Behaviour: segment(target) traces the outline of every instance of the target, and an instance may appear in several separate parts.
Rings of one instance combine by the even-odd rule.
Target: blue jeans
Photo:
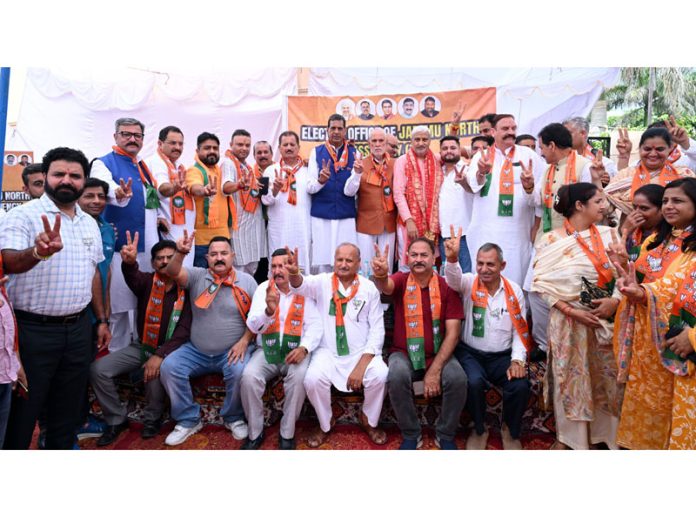
[[[459,263],[461,267],[463,273],[467,273],[472,271],[472,266],[469,251],[466,240],[466,236],[462,235],[460,242],[459,257]],[[439,238],[439,248],[443,266],[442,269],[442,273],[444,276],[444,265],[446,261],[444,247],[444,241],[449,239]]]
[[[245,419],[240,397],[240,383],[243,370],[251,355],[252,347],[247,349],[243,361],[239,361],[235,364],[228,364],[227,352],[211,356],[200,352],[192,343],[188,342],[166,357],[160,368],[161,381],[170,398],[171,404],[171,416],[179,424],[187,428],[194,427],[200,420],[200,405],[194,401],[190,382],[190,378],[212,373],[223,373],[226,389],[226,393],[222,409],[220,414],[226,424]]]
[[[206,257],[209,249],[209,245],[194,245],[194,267],[208,268],[208,263]]]
[[[5,433],[9,415],[11,402],[12,384],[8,383],[6,384],[0,384],[0,448],[1,450],[4,441]]]

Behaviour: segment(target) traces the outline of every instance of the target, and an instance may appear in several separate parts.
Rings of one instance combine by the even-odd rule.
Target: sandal
[[[321,446],[327,439],[328,433],[323,432],[320,427],[316,427],[318,428],[307,437],[307,443],[310,448],[317,448]]]
[[[373,427],[369,425],[367,418],[361,410],[359,418],[359,425],[365,432],[373,443],[380,445],[385,444],[387,440],[387,436],[385,431],[377,427]]]

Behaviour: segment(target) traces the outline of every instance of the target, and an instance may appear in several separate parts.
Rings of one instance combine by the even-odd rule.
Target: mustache
[[[214,266],[221,265],[225,265],[225,262],[223,260],[219,260],[214,263]]]
[[[426,266],[426,264],[421,262],[414,262],[412,265],[413,267],[418,266]]]

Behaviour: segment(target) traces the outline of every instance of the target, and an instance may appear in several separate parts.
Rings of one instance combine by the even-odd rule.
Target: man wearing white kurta
[[[249,330],[256,334],[258,347],[245,367],[241,379],[241,400],[248,422],[248,438],[241,448],[247,450],[258,449],[263,441],[263,427],[264,415],[262,399],[268,380],[283,375],[283,388],[285,396],[279,436],[279,449],[295,449],[295,425],[305,400],[304,377],[310,362],[309,355],[319,346],[323,333],[322,323],[314,300],[291,294],[286,268],[288,253],[284,247],[273,252],[270,266],[271,280],[262,283],[255,292],[246,323]]]
[[[133,236],[137,230],[140,236],[137,260],[141,271],[152,272],[149,250],[160,240],[157,231],[158,201],[154,187],[154,181],[137,157],[143,145],[144,126],[140,121],[130,118],[123,118],[116,121],[112,152],[95,160],[92,165],[91,176],[106,182],[109,186],[108,205],[104,213],[104,218],[116,227],[116,253],[126,243],[126,230]],[[110,293],[111,303],[111,324],[112,339],[109,345],[109,351],[116,351],[126,347],[137,334],[132,322],[137,304],[136,298],[126,284],[121,271],[121,259],[119,254],[115,253],[112,265],[112,277]]]
[[[335,251],[334,273],[327,273],[311,276],[300,276],[294,257],[289,258],[287,267],[293,292],[315,300],[323,322],[324,332],[321,344],[313,353],[304,383],[307,395],[317,414],[319,427],[308,440],[310,447],[317,447],[323,443],[333,423],[331,404],[331,385],[345,393],[363,389],[364,402],[359,418],[359,423],[373,442],[383,444],[387,436],[377,427],[385,393],[388,369],[382,358],[384,335],[383,311],[378,290],[371,281],[357,274],[360,266],[360,251],[354,244],[342,243]]]
[[[168,231],[160,233],[162,238],[176,242],[184,236],[184,231],[191,235],[195,228],[195,205],[186,188],[185,176],[186,168],[178,161],[183,151],[184,141],[184,136],[180,129],[174,126],[167,126],[160,131],[157,146],[157,152],[144,160],[154,177],[160,202],[158,224],[164,226]],[[184,267],[193,267],[194,254],[189,254],[185,258],[183,263]],[[176,223],[173,219],[173,211],[177,211]]]
[[[265,227],[260,200],[260,185],[253,185],[252,175],[260,176],[257,169],[245,163],[251,149],[251,136],[245,129],[234,130],[230,144],[221,165],[222,170],[223,194],[231,194],[236,208],[237,228],[230,227],[230,235],[233,249],[235,253],[234,267],[242,270],[251,275],[255,274],[260,259],[267,256]]]
[[[570,131],[574,150],[581,156],[591,160],[595,158],[594,149],[588,144],[589,128],[589,122],[584,117],[574,117],[564,120],[563,125]],[[606,174],[602,182],[607,185],[610,179],[614,177],[618,171],[617,164],[606,156],[602,156],[602,161],[604,165]]]
[[[466,237],[470,223],[474,196],[466,180],[466,164],[461,158],[461,150],[458,137],[454,136],[445,136],[440,141],[440,154],[442,162],[443,180],[439,195],[439,209],[441,238],[439,242],[440,254],[443,259],[443,269],[445,252],[444,242],[455,236],[460,228],[462,232],[459,251],[459,264],[464,272],[470,272],[472,268]],[[450,235],[453,228],[455,235]]]
[[[476,153],[467,171],[467,180],[474,194],[472,216],[467,235],[468,245],[472,264],[476,261],[475,253],[484,243],[491,242],[500,246],[507,260],[506,277],[519,285],[523,284],[532,254],[531,231],[534,219],[533,187],[540,179],[545,169],[545,162],[540,156],[527,147],[515,145],[516,125],[513,115],[498,114],[495,119],[494,130],[495,145],[482,153]],[[505,165],[512,166],[512,185],[507,182],[501,182],[501,173]],[[523,185],[523,178],[526,183],[526,189]]]
[[[332,251],[342,242],[356,243],[356,215],[355,196],[360,187],[361,175],[352,169],[357,155],[357,149],[346,139],[346,120],[340,115],[334,114],[329,117],[327,125],[327,141],[311,150],[308,165],[309,178],[307,191],[312,195],[311,216],[312,250],[312,273],[331,272],[333,260]]]
[[[299,266],[303,272],[310,273],[311,231],[310,214],[311,198],[307,190],[308,182],[308,171],[299,154],[299,137],[294,131],[286,131],[279,136],[280,162],[267,167],[263,175],[269,179],[269,192],[261,198],[263,204],[267,206],[268,224],[268,250],[275,250],[287,246],[291,249],[297,248],[299,252]]]

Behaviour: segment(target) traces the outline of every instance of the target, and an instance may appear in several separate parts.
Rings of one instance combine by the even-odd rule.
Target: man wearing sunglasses
[[[116,228],[116,240],[111,289],[111,331],[115,338],[110,345],[110,351],[116,351],[130,345],[133,330],[130,323],[129,312],[135,311],[137,304],[136,298],[126,285],[121,270],[121,260],[118,252],[125,243],[127,230],[133,236],[137,231],[140,237],[137,260],[141,271],[152,272],[148,250],[159,240],[157,229],[157,219],[160,203],[154,178],[147,165],[137,157],[144,143],[144,124],[138,120],[133,118],[121,118],[115,121],[114,143],[111,152],[95,160],[92,166],[92,176],[109,184],[108,204],[104,212],[104,218]]]

